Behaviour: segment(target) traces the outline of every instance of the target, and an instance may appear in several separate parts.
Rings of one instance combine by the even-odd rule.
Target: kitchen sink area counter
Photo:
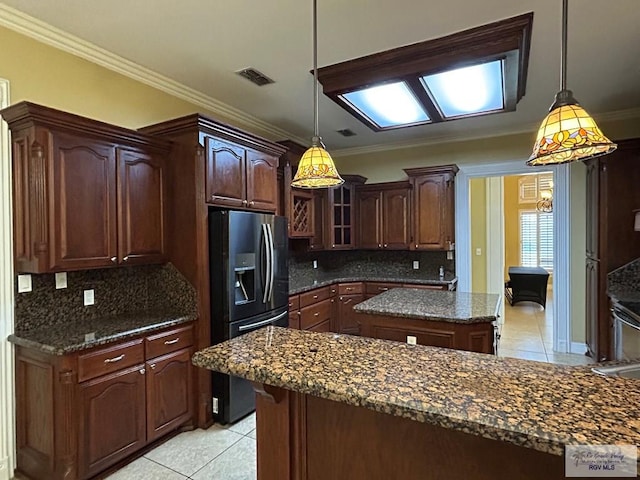
[[[355,306],[354,310],[359,313],[437,321],[459,323],[483,323],[496,321],[501,299],[500,295],[447,291],[436,291],[408,288],[395,288],[380,294]]]
[[[351,406],[350,415],[360,415],[362,408],[399,418],[395,421],[404,428],[418,428],[401,420],[408,419],[434,431],[435,436],[454,435],[465,441],[479,442],[491,449],[519,447],[515,452],[526,456],[533,450],[547,454],[544,458],[554,463],[553,457],[563,456],[565,445],[594,444],[640,444],[640,422],[635,411],[628,406],[640,403],[640,390],[635,380],[598,376],[586,367],[563,366],[448,349],[406,344],[370,338],[269,327],[197,352],[192,359],[194,365],[246,378],[256,383],[259,392],[269,392],[276,401],[269,404],[258,402],[258,429],[265,422],[261,410],[274,409],[287,398],[303,397],[307,409],[319,404],[317,398],[332,401],[322,403],[330,408],[343,409],[334,402]],[[469,449],[465,454],[477,456],[482,463],[481,455]],[[372,428],[359,425],[349,425],[344,428]],[[263,448],[260,430],[258,436],[259,449]],[[289,417],[295,416],[295,409],[287,409]],[[446,452],[440,450],[437,459],[446,457]],[[307,419],[316,412],[306,411]],[[518,478],[543,478],[524,476]],[[384,435],[393,436],[388,430]]]

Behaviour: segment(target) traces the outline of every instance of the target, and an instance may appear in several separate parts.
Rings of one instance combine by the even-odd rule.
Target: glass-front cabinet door
[[[356,175],[344,175],[345,183],[339,186],[329,190],[329,201],[330,223],[329,227],[330,239],[330,243],[329,247],[332,249],[352,249],[356,247],[355,230],[356,225],[354,216],[356,208],[355,203],[355,185],[365,183],[366,178]]]

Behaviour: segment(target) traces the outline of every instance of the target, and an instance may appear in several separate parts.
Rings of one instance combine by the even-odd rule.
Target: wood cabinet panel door
[[[381,223],[382,219],[381,204],[381,193],[378,191],[363,191],[358,193],[359,223],[359,231],[358,238],[360,247],[367,249],[378,249],[383,247],[382,240],[382,228]]]
[[[147,442],[150,442],[188,421],[192,416],[192,403],[191,399],[192,381],[192,375],[190,357],[190,349],[184,349],[148,361],[146,365],[147,377]]]
[[[384,249],[408,249],[410,242],[410,210],[409,189],[405,188],[398,188],[400,189],[386,190],[382,192],[382,230],[382,241]]]
[[[119,247],[118,261],[124,264],[155,263],[160,263],[166,260],[165,253],[165,181],[162,159],[139,151],[119,148],[117,152],[118,168],[118,196],[120,200],[118,217]]]
[[[447,175],[432,175],[416,178],[414,185],[414,248],[421,249],[443,250],[445,241],[445,223],[446,221],[444,213],[446,196],[446,187]]]
[[[356,294],[352,295],[341,295],[338,300],[338,333],[342,333],[354,335],[361,335],[361,328],[360,315],[353,310],[353,307],[364,300],[364,294]]]
[[[143,364],[113,374],[80,384],[80,423],[78,449],[80,478],[88,478],[107,468],[145,445],[145,423],[145,378]]]
[[[328,201],[326,189],[313,191],[313,235],[310,239],[309,244],[309,250],[324,250],[326,242],[325,234],[327,230],[326,226],[328,221],[327,216],[327,203]]]
[[[272,156],[252,150],[247,150],[246,157],[246,176],[247,194],[246,199],[250,208],[275,212],[277,208],[278,191],[277,188],[277,173],[278,159]]]
[[[93,142],[83,138],[65,134],[53,134],[52,183],[49,211],[53,213],[49,227],[53,232],[50,250],[51,268],[57,270],[75,270],[114,265],[117,259],[116,162],[114,145],[106,143]]]
[[[223,205],[233,207],[242,207],[247,205],[246,194],[245,152],[243,148],[233,144],[214,139],[207,136],[205,140],[206,158],[206,198],[208,203]]]

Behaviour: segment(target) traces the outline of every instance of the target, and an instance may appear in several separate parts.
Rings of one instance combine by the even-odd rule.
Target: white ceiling
[[[313,124],[313,79],[309,72],[312,66],[312,0],[179,0],[2,0],[9,6],[245,112],[298,138],[310,138]],[[320,131],[329,149],[345,153],[372,146],[428,143],[528,131],[535,132],[559,87],[560,23],[561,0],[318,0],[318,64],[324,66],[384,50],[434,38],[531,11],[535,12],[526,94],[513,112],[391,131],[375,133],[325,96],[320,98]],[[568,85],[582,105],[599,120],[636,114],[640,117],[640,9],[638,0],[569,0]],[[275,84],[259,87],[233,73],[251,65],[275,80]],[[353,129],[358,135],[346,139],[334,131],[345,128]]]

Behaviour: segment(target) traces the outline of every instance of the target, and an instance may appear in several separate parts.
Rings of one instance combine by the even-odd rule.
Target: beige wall
[[[0,27],[0,76],[10,81],[10,98],[12,104],[25,100],[125,127],[136,128],[195,112],[210,113],[201,108],[151,87],[80,58],[31,39],[6,28]],[[218,115],[211,115],[223,121],[228,121]]]
[[[508,267],[520,265],[520,245],[519,222],[519,215],[518,211],[520,207],[518,203],[518,178],[521,176],[507,176],[503,178],[504,208],[504,237],[505,259],[505,270],[504,275],[506,280],[508,277]]]
[[[472,292],[481,293],[487,293],[487,264],[486,260],[487,250],[487,209],[486,186],[486,179],[482,178],[472,178],[470,181],[470,203],[471,225],[471,243],[472,275]],[[476,250],[480,247],[481,255],[476,255]]]

